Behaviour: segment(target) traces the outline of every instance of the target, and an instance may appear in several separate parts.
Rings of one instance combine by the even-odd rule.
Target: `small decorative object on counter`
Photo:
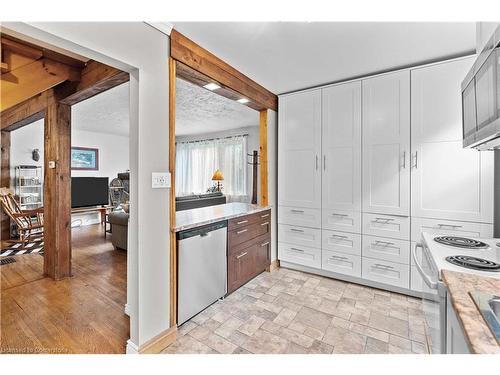
[[[215,191],[219,192],[222,190],[222,186],[221,181],[225,180],[224,179],[222,173],[218,168],[214,173],[213,177],[212,178],[213,181],[217,181],[216,189]]]

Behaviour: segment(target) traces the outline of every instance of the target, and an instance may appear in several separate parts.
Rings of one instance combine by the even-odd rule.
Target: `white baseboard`
[[[127,302],[124,306],[124,313],[128,316],[130,317],[130,307],[128,303]]]
[[[130,340],[127,340],[126,350],[126,354],[139,354],[139,350],[138,346],[129,339]]]

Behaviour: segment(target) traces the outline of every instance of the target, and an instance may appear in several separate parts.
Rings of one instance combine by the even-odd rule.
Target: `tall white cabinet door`
[[[410,150],[410,71],[404,71],[384,75],[362,81],[363,101],[363,129],[363,211],[366,212],[408,216],[410,207],[410,170],[409,166]]]
[[[473,58],[468,58],[412,70],[411,75],[412,167],[411,183],[412,187],[412,216],[419,217],[480,222],[492,222],[493,210],[493,155],[489,152],[478,152],[474,149],[462,149],[461,81],[473,63]]]
[[[278,205],[311,208],[321,208],[321,202],[321,89],[279,97],[279,136],[278,181],[280,191]]]
[[[323,156],[322,165],[323,169],[322,184],[322,208],[328,210],[344,210],[361,211],[361,81],[326,88],[322,90],[322,146]]]

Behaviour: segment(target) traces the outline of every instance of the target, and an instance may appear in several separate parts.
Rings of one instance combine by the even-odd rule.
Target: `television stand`
[[[106,219],[106,215],[110,209],[111,210],[114,206],[108,205],[104,206],[86,207],[72,209],[71,212],[72,214],[81,213],[99,212],[100,214],[100,221],[101,225],[105,224]]]

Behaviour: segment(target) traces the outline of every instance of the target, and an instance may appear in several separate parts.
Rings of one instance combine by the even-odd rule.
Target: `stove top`
[[[470,256],[458,255],[453,256],[449,256],[444,259],[452,264],[470,269],[481,271],[500,272],[500,264],[495,262],[480,258]]]
[[[481,241],[474,239],[462,237],[450,236],[438,236],[433,239],[437,242],[449,246],[462,248],[473,249],[485,249],[489,247],[489,245]]]

